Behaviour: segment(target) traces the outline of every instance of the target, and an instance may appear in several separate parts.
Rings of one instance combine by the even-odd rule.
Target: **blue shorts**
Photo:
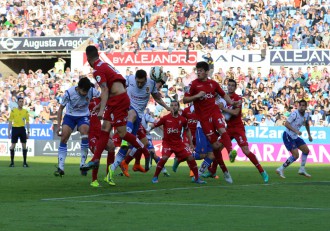
[[[196,130],[196,146],[195,151],[200,154],[207,154],[205,153],[213,152],[213,150],[212,146],[210,142],[205,135],[202,129],[203,128],[198,127]]]
[[[62,125],[66,125],[70,127],[73,131],[76,126],[77,126],[78,129],[80,126],[85,124],[89,126],[89,116],[77,116],[65,115],[63,119]]]
[[[283,141],[285,146],[288,151],[291,151],[300,147],[301,146],[306,144],[303,139],[302,139],[299,137],[295,139],[292,139],[285,131],[283,134]]]
[[[136,110],[132,107],[130,107],[129,110],[134,110],[137,116],[135,122],[134,121],[133,126],[131,134],[136,135],[137,135],[140,125],[142,121],[142,120],[139,116],[139,115]]]
[[[149,150],[155,149],[152,142],[152,139],[148,139],[148,143],[147,148]]]

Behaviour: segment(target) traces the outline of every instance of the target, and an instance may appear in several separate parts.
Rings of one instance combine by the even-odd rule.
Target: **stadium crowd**
[[[129,1],[97,0],[79,0],[75,1],[59,0],[22,1],[8,0],[0,2],[0,37],[21,36],[25,37],[42,36],[75,36],[86,35],[91,37],[91,42],[97,45],[100,50],[121,50],[125,51],[154,50],[201,49],[205,50],[220,49],[289,49],[329,49],[329,30],[330,16],[329,1],[304,0],[284,1],[224,0],[149,1],[135,0]],[[240,68],[224,67],[214,71],[213,78],[221,83],[226,91],[227,78],[235,78],[239,84],[237,93],[244,95],[243,117],[246,124],[265,126],[282,125],[292,109],[296,107],[295,102],[301,98],[309,102],[308,110],[312,116],[311,126],[328,126],[330,122],[330,110],[329,101],[330,79],[327,67],[301,67],[296,73],[293,69],[282,67],[270,68],[268,75],[262,75],[258,68],[250,67],[245,74]],[[0,83],[0,108],[1,112],[0,123],[7,123],[10,110],[17,105],[17,96],[25,96],[25,106],[29,111],[32,123],[56,123],[56,114],[65,90],[76,84],[83,74],[79,69],[72,70],[64,67],[50,70],[21,70],[19,74],[3,77]],[[169,79],[162,91],[166,97],[177,97],[181,100],[188,83],[196,77],[195,73],[182,68],[178,77],[167,72]],[[149,107],[158,117],[161,113],[160,108],[151,101]],[[93,78],[90,72],[86,77]]]

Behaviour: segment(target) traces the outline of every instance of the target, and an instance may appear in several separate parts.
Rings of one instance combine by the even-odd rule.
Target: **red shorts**
[[[169,157],[174,153],[176,157],[177,157],[179,161],[185,160],[187,158],[192,154],[189,148],[182,142],[182,144],[180,144],[179,148],[174,148],[174,147],[167,144],[163,142],[162,153],[163,158],[164,156]]]
[[[130,100],[126,92],[116,96],[109,97],[103,116],[103,119],[106,120],[110,121],[111,125],[116,127],[125,126],[126,126],[129,107],[130,105]]]
[[[248,146],[248,143],[244,127],[239,129],[234,127],[235,128],[227,128],[227,132],[230,138],[236,140],[238,145],[241,147]]]
[[[218,139],[219,134],[217,132],[219,129],[227,127],[226,126],[225,120],[224,118],[220,111],[215,111],[211,116],[200,121],[203,131],[206,137],[207,137],[211,144],[215,143]]]
[[[138,139],[141,140],[145,138],[146,136],[146,131],[144,127],[143,128],[142,124],[140,124],[137,134]]]

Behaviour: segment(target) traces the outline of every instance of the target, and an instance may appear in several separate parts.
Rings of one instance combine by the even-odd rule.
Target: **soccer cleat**
[[[285,177],[283,169],[278,168],[277,167],[276,172],[281,178],[285,179],[287,177]]]
[[[82,176],[87,176],[87,171],[83,170],[80,170]]]
[[[86,164],[82,165],[80,168],[81,171],[87,171],[91,169],[95,169],[99,167],[99,160],[95,160],[97,161],[90,161]]]
[[[27,163],[23,163],[23,167],[25,168],[29,167]]]
[[[146,172],[144,168],[139,164],[134,164],[134,165],[132,169],[134,172],[139,171],[145,173]]]
[[[194,176],[194,174],[192,170],[190,170],[189,176],[192,177]]]
[[[120,167],[122,171],[122,172],[126,177],[130,177],[129,173],[128,172],[128,166],[125,160],[124,160],[120,163]]]
[[[10,163],[9,167],[14,167],[14,163]]]
[[[109,165],[108,170],[107,179],[107,183],[112,186],[115,186],[116,185],[114,181],[114,172],[115,171],[111,170],[111,166],[113,165]]]
[[[121,145],[121,147],[126,148],[128,147],[128,142],[126,140],[122,140]]]
[[[201,175],[203,178],[212,178],[217,179],[220,177],[215,174],[213,174],[209,171],[206,172]]]
[[[298,171],[298,174],[301,175],[305,176],[305,177],[309,178],[312,176],[306,172],[305,167],[300,167]]]
[[[174,162],[172,168],[173,172],[176,172],[179,165],[179,163],[177,159],[178,158],[174,158]]]
[[[63,177],[65,173],[64,172],[64,171],[59,168],[57,168],[57,169],[54,173],[55,176],[58,177]]]
[[[159,183],[158,178],[159,177],[153,177],[152,180],[153,185],[154,184]]]
[[[208,182],[201,180],[199,177],[196,181],[195,178],[195,177],[192,177],[191,180],[192,183],[202,184],[206,184]]]
[[[170,177],[170,174],[166,171],[167,172],[163,172],[163,175],[166,177]]]
[[[266,171],[263,171],[261,174],[262,177],[265,183],[268,183],[269,179],[269,177]]]
[[[230,153],[229,156],[230,162],[233,163],[235,162],[235,159],[237,155],[237,151],[233,149]]]
[[[98,181],[96,180],[92,181],[90,184],[90,186],[95,187],[100,187],[100,185]]]
[[[106,175],[103,180],[104,182],[108,183],[108,177]]]
[[[232,178],[229,172],[224,172],[224,178],[227,183],[232,184],[233,182]]]

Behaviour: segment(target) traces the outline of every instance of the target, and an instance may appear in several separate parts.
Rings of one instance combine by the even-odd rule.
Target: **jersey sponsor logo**
[[[167,130],[167,134],[172,134],[173,133],[175,134],[179,133],[179,129],[178,128],[174,129],[175,128],[168,128]]]

